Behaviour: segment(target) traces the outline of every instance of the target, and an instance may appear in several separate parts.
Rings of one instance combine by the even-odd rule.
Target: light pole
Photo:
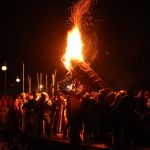
[[[19,85],[20,79],[17,75],[16,80],[17,83],[16,88],[17,88],[16,91],[18,95],[20,90],[19,88]]]
[[[43,87],[42,83],[40,86],[40,93],[42,91]]]
[[[20,81],[20,79],[17,75],[16,82],[19,83]]]
[[[6,69],[7,71],[6,61],[2,67],[1,68],[3,72],[4,70],[4,83],[5,95],[5,99],[6,97]]]

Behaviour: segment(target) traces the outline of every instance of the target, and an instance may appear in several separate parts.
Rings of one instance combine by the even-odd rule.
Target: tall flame
[[[72,61],[79,62],[84,60],[82,54],[82,50],[83,46],[81,36],[79,29],[81,30],[84,25],[87,24],[86,20],[88,20],[90,18],[89,15],[92,4],[92,0],[79,0],[73,7],[72,11],[71,12],[71,20],[70,20],[74,26],[72,30],[69,32],[68,33],[67,43],[66,52],[63,59],[64,59],[63,62],[65,65],[66,69],[71,70],[73,66],[72,65]]]
[[[76,24],[72,30],[68,32],[67,43],[66,52],[64,58],[64,62],[66,69],[70,70],[72,67],[71,61],[79,61],[77,62],[83,61],[82,48],[83,46],[81,36],[79,29],[77,25]]]

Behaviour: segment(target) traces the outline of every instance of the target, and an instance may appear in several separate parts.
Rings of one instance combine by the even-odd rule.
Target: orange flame
[[[72,65],[71,62],[73,61],[77,62],[75,61],[79,62],[83,61],[82,48],[83,46],[80,33],[78,26],[76,24],[72,30],[68,32],[67,44],[66,51],[64,58],[63,64],[64,63],[67,70],[71,70],[72,69]]]
[[[70,71],[71,70],[73,66],[73,62],[80,62],[84,60],[83,58],[82,51],[83,46],[81,36],[79,29],[81,30],[84,25],[87,24],[87,19],[90,18],[89,16],[92,6],[93,0],[79,0],[73,7],[71,13],[71,20],[70,20],[74,26],[72,30],[69,32],[68,33],[67,43],[66,52],[63,58],[63,62],[65,65],[66,69]]]

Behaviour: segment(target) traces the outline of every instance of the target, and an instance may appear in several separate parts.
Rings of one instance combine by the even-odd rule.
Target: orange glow
[[[83,45],[82,42],[80,32],[78,27],[76,24],[72,30],[68,32],[67,42],[66,53],[65,52],[63,63],[64,63],[67,70],[71,70],[73,66],[72,65],[71,63],[72,61],[79,62],[83,61],[82,50]]]

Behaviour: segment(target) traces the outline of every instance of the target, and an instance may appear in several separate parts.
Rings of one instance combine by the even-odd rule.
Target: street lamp
[[[40,91],[42,91],[43,87],[42,83],[40,86]]]
[[[5,95],[5,99],[6,97],[6,69],[7,71],[6,61],[2,67],[1,68],[3,72],[4,70],[4,83]]]
[[[19,89],[20,84],[19,86],[20,79],[17,75],[16,79],[17,85],[16,86],[16,90],[17,94],[18,94],[20,90]]]
[[[20,81],[20,79],[17,75],[16,82],[19,83]]]

